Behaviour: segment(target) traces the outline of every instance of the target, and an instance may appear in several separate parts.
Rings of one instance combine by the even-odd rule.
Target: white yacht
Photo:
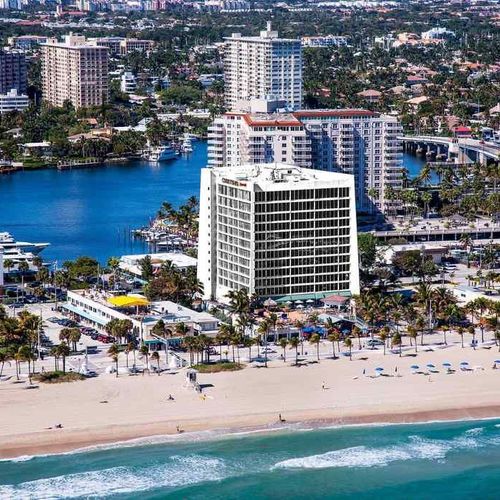
[[[147,157],[148,160],[154,162],[159,162],[172,160],[176,158],[178,154],[171,146],[167,145],[160,145],[162,146],[152,147],[149,151]]]
[[[39,254],[45,248],[51,244],[47,243],[34,243],[22,241],[16,241],[14,237],[10,233],[6,232],[0,232],[0,246],[3,247],[4,251],[14,250],[18,250],[24,252],[29,252],[35,255]]]
[[[184,153],[191,153],[193,150],[192,144],[192,140],[190,135],[186,133],[184,136],[183,142],[181,146],[181,151]]]

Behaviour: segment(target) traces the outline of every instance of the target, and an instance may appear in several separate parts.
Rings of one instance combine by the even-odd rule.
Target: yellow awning
[[[149,304],[148,300],[142,297],[130,296],[118,296],[114,297],[108,298],[108,302],[115,306],[120,307],[128,307],[141,306],[145,306]]]

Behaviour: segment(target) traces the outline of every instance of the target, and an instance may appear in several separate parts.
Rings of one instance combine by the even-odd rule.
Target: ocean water
[[[118,446],[90,451],[40,457],[25,457],[19,460],[0,462],[0,499],[103,498],[132,499],[251,499],[285,498],[381,499],[492,499],[500,497],[500,419],[462,422],[313,429],[288,428],[272,432],[212,436],[208,433],[151,439],[148,445]]]
[[[166,163],[157,164],[144,161],[131,161],[124,164],[111,164],[106,167],[60,171],[54,169],[18,172],[11,175],[0,175],[0,231],[9,231],[19,240],[27,241],[48,242],[52,245],[41,253],[45,260],[62,262],[83,255],[92,256],[105,263],[109,257],[146,251],[148,246],[141,240],[131,239],[131,230],[144,226],[153,218],[164,200],[177,207],[193,195],[199,197],[200,169],[206,165],[206,142],[197,141],[191,154]]]
[[[147,251],[147,246],[143,241],[131,239],[131,230],[146,225],[164,200],[178,206],[192,195],[199,196],[200,171],[207,163],[207,147],[205,142],[194,142],[194,153],[160,165],[142,161],[127,162],[123,165],[111,165],[104,168],[71,170],[67,171],[43,170],[19,172],[12,175],[0,175],[0,231],[9,231],[19,240],[51,243],[42,255],[46,261],[58,261],[59,266],[64,260],[73,259],[82,255],[92,256],[105,263],[108,257]],[[404,161],[411,177],[416,176],[425,162],[420,158],[405,155]]]

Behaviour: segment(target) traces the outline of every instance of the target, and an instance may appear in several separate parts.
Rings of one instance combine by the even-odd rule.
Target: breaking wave
[[[103,470],[71,474],[25,482],[18,485],[0,485],[0,498],[21,500],[34,499],[41,499],[46,500],[63,498],[96,497],[142,491],[164,487],[178,487],[208,481],[213,481],[221,479],[226,476],[226,466],[222,460],[196,455],[188,456],[172,456],[168,464],[148,467],[116,467]]]
[[[322,454],[284,460],[275,464],[274,468],[290,469],[295,468],[311,469],[334,468],[357,468],[382,467],[397,461],[420,460],[444,460],[449,451],[471,449],[500,444],[500,435],[483,437],[484,428],[475,428],[465,431],[462,435],[447,441],[414,436],[410,436],[408,442],[384,447],[377,447],[359,446],[330,451]]]

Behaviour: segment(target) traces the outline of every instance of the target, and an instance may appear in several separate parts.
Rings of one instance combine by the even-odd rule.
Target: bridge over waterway
[[[453,161],[458,164],[471,163],[478,163],[485,164],[492,161],[500,161],[500,144],[492,143],[469,138],[460,138],[436,136],[416,135],[408,135],[399,137],[407,151],[415,153],[420,153],[425,154],[427,158],[444,159],[448,161]]]

